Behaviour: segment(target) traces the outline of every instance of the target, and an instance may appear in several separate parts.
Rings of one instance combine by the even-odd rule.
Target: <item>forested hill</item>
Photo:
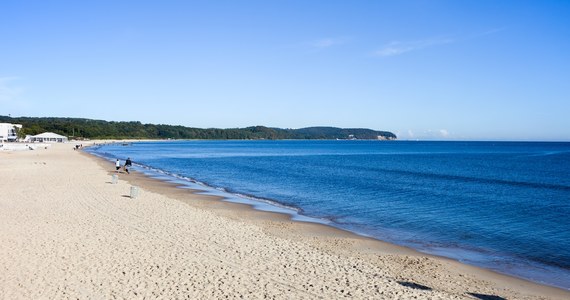
[[[256,126],[244,128],[222,129],[211,128],[205,129],[171,125],[143,124],[139,122],[118,122],[77,118],[58,118],[16,117],[0,116],[0,123],[11,123],[24,125],[18,136],[33,135],[45,132],[52,132],[73,138],[82,139],[194,139],[352,139],[396,139],[396,135],[391,132],[357,128],[353,129],[346,129],[331,127],[313,127],[298,129],[285,129]]]

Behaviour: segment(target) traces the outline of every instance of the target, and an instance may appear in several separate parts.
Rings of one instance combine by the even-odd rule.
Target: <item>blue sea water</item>
[[[344,141],[183,141],[134,143],[129,146],[114,144],[89,148],[89,152],[111,159],[131,157],[140,170],[191,184],[200,183],[205,190],[223,191],[229,198],[275,204],[275,211],[289,208],[296,214],[361,234],[417,249],[423,252],[444,256],[504,273],[563,288],[570,289],[570,143],[510,142],[474,142]]]

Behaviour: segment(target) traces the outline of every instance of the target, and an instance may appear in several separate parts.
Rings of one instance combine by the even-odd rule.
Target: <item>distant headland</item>
[[[198,128],[175,125],[155,124],[143,124],[137,121],[121,122],[76,118],[42,117],[20,117],[0,116],[0,123],[22,124],[22,128],[18,131],[18,136],[35,135],[45,132],[52,132],[66,136],[72,139],[218,139],[235,139],[239,140],[256,139],[267,139],[271,140],[288,139],[319,139],[368,140],[394,140],[398,138],[394,133],[387,131],[380,131],[362,128],[312,127],[297,129],[286,129],[261,126],[254,126],[242,128],[230,128],[226,129],[212,128]]]

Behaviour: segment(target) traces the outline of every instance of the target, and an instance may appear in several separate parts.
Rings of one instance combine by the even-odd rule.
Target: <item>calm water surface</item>
[[[427,253],[438,254],[505,273],[565,288],[570,290],[570,143],[465,142],[295,141],[177,141],[135,143],[129,146],[111,145],[89,148],[90,152],[110,159],[131,157],[140,170],[152,170],[175,177],[182,182],[200,182],[207,189],[212,188],[227,193],[228,197],[273,203],[319,221],[362,234],[414,248]]]

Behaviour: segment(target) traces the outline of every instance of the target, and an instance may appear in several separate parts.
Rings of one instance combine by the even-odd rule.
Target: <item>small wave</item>
[[[464,176],[447,174],[443,174],[431,172],[410,171],[406,170],[382,169],[373,169],[376,171],[381,171],[389,173],[399,174],[404,175],[412,175],[416,177],[431,178],[437,178],[447,180],[452,180],[466,182],[470,182],[488,184],[496,184],[512,186],[519,187],[528,187],[542,189],[549,189],[563,191],[570,191],[570,186],[555,184],[530,182],[487,178]]]
[[[270,205],[284,209],[293,211],[297,213],[302,213],[303,211],[301,208],[287,205],[271,199],[263,198],[258,197],[250,195],[238,193],[232,193],[232,194],[241,198],[250,200],[258,202],[262,202]]]
[[[570,154],[570,152],[568,151],[544,151],[546,152],[539,153],[535,153],[527,155],[527,157],[536,157],[551,156],[562,155],[566,155]]]

